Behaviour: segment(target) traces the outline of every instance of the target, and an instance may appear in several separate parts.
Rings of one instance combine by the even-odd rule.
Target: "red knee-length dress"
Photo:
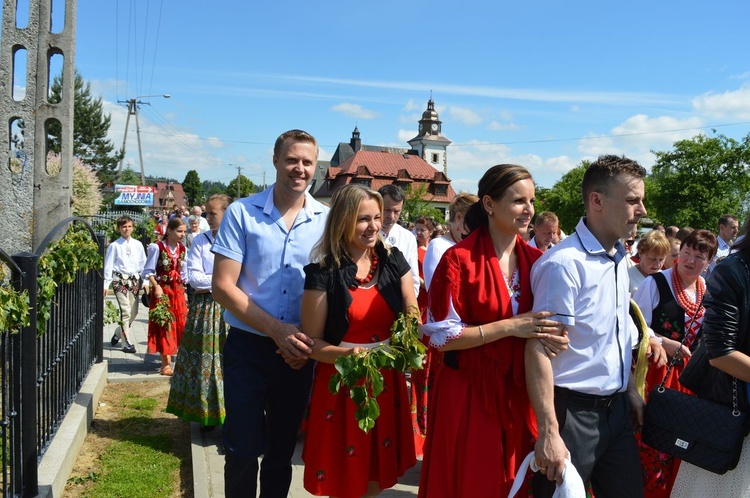
[[[174,320],[169,327],[160,326],[150,321],[148,328],[148,353],[158,353],[168,355],[176,354],[185,327],[187,316],[187,306],[183,281],[180,273],[182,264],[186,255],[186,247],[180,242],[173,252],[166,242],[160,241],[156,243],[159,250],[155,271],[155,277],[164,293],[169,298],[170,310],[174,316]],[[152,310],[156,306],[157,301],[152,293],[149,305]]]
[[[384,380],[384,391],[376,398],[381,410],[374,427],[367,434],[358,427],[355,416],[356,406],[349,396],[348,390],[343,388],[335,396],[328,391],[329,381],[335,370],[335,365],[317,362],[311,397],[308,428],[302,457],[305,463],[304,488],[314,495],[329,495],[343,498],[364,496],[369,481],[377,481],[381,489],[389,488],[396,484],[399,477],[416,463],[414,444],[410,419],[408,394],[404,374],[388,368],[381,370]],[[348,311],[350,326],[342,341],[359,344],[380,342],[390,337],[390,328],[396,317],[376,287],[350,289],[353,301]]]

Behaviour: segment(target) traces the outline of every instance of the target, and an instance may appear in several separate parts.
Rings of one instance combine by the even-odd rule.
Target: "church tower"
[[[442,135],[442,124],[435,109],[434,101],[430,98],[427,105],[427,109],[423,112],[422,117],[419,122],[419,134],[408,142],[421,158],[438,170],[442,169],[444,174],[447,176],[447,146],[452,142]]]

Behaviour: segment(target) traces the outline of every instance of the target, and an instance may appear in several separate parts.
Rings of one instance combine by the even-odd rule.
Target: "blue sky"
[[[475,191],[478,178],[494,163],[513,162],[528,166],[539,185],[550,186],[578,162],[605,153],[627,154],[649,168],[654,160],[650,150],[667,150],[674,141],[712,130],[740,139],[750,131],[750,61],[747,22],[750,17],[750,3],[742,1],[521,2],[486,1],[376,2],[209,2],[193,0],[78,0],[76,65],[112,114],[111,137],[118,147],[122,144],[126,111],[117,101],[144,95],[169,93],[171,99],[153,98],[140,111],[144,159],[147,174],[169,175],[181,181],[189,169],[196,169],[202,180],[230,181],[239,165],[254,182],[273,181],[272,144],[280,132],[292,128],[303,128],[319,138],[322,159],[329,158],[339,141],[348,141],[355,124],[368,145],[403,145],[417,133],[417,122],[432,92],[446,137],[454,142],[448,149],[448,174],[457,190]],[[138,169],[137,145],[132,120],[125,159]]]

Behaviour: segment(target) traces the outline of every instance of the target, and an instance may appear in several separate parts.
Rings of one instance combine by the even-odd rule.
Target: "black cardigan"
[[[304,290],[326,290],[328,309],[324,333],[324,339],[332,345],[339,345],[349,328],[348,310],[352,302],[352,297],[348,288],[358,285],[355,280],[357,268],[356,264],[347,258],[343,258],[340,268],[333,268],[329,258],[326,262],[326,266],[322,267],[317,263],[308,264],[304,268],[306,276]],[[410,267],[403,255],[396,247],[392,247],[389,255],[381,241],[375,247],[379,260],[379,274],[377,282],[377,286],[384,299],[391,309],[397,314],[403,310],[403,298],[401,290],[401,277],[410,271]]]

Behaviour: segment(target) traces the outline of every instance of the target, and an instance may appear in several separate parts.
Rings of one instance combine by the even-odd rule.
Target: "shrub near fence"
[[[0,354],[2,358],[0,433],[2,460],[2,497],[34,496],[38,492],[37,466],[72,404],[93,364],[102,361],[103,302],[101,264],[103,256],[103,236],[97,236],[89,223],[79,218],[69,218],[56,226],[34,253],[23,253],[10,257],[0,249],[0,262],[11,271],[1,283],[20,292],[27,290],[29,297],[30,311],[28,324],[20,327],[20,333],[12,334],[5,330],[0,331]]]

